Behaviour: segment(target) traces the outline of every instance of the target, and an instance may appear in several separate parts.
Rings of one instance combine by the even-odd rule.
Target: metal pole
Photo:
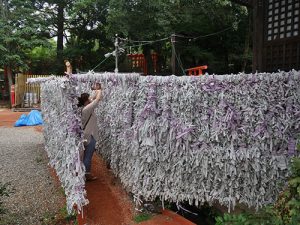
[[[115,42],[115,73],[118,73],[118,61],[119,47],[119,43],[118,36],[116,33]]]

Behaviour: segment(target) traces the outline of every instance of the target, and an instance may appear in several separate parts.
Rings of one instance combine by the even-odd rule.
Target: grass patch
[[[43,158],[38,156],[37,158],[36,156],[35,162],[36,160],[37,164],[39,164],[43,162]]]
[[[0,215],[0,225],[11,225],[22,224],[22,217],[20,215],[9,213],[5,214]]]
[[[11,185],[10,183],[6,183],[4,184],[0,183],[0,215],[6,213],[6,209],[4,209],[3,202],[4,197],[9,197],[10,195],[10,194],[14,193],[14,189],[12,189],[10,185]]]
[[[55,224],[56,220],[55,214],[53,213],[46,212],[42,217],[41,219],[40,219],[43,225],[50,225]]]
[[[53,214],[45,213],[41,220],[42,224],[45,225],[76,225],[77,223],[77,218],[76,213],[74,213],[70,215],[68,214],[66,206],[65,206],[61,208],[57,214]]]
[[[66,206],[62,207],[60,210],[60,214],[63,218],[64,220],[68,222],[75,221],[77,220],[77,216],[75,212],[74,212],[70,215],[68,214]]]
[[[142,221],[146,221],[152,218],[152,215],[144,213],[140,214],[139,214],[134,217],[134,221],[137,223],[144,222]]]
[[[66,196],[65,191],[63,187],[60,187],[59,193],[61,193],[65,198]]]

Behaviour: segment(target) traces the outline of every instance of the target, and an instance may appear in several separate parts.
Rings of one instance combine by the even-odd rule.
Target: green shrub
[[[3,206],[3,198],[5,197],[9,197],[10,194],[13,193],[13,189],[10,188],[10,183],[6,183],[4,184],[0,183],[0,215],[5,213],[5,210]]]
[[[152,216],[149,214],[143,213],[138,215],[137,214],[134,218],[134,220],[137,224],[138,223],[149,220],[149,218],[150,220]]]

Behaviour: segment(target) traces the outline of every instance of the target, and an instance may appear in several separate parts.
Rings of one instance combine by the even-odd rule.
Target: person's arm
[[[92,101],[96,99],[97,93],[96,91],[92,91],[92,96],[91,94],[90,100]]]
[[[91,103],[84,107],[85,112],[86,111],[90,111],[94,110],[97,106],[100,100],[101,100],[102,94],[101,90],[96,90],[96,95],[95,95],[96,97],[95,98]]]
[[[102,92],[100,88],[99,90],[96,90],[96,96],[94,101],[98,101],[99,102],[100,101],[102,96]]]

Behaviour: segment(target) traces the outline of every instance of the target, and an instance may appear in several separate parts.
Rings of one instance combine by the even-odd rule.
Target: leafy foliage
[[[9,197],[10,194],[14,192],[13,191],[10,187],[10,184],[9,183],[5,183],[5,184],[0,183],[0,215],[5,213],[6,210],[5,210],[3,206],[3,202],[2,202],[4,197]]]
[[[0,21],[0,52],[1,56],[0,61],[0,67],[5,65],[15,69],[21,68],[28,69],[28,58],[26,53],[31,50],[36,46],[45,45],[45,40],[40,36],[40,32],[44,29],[39,23],[39,16],[35,14],[35,10],[32,6],[32,2],[28,0],[21,1],[19,0],[1,1],[1,6],[0,10],[1,14]]]
[[[149,218],[150,220],[152,216],[150,214],[142,213],[143,214],[139,214],[134,217],[134,221],[137,223],[138,223],[149,220]]]
[[[204,64],[209,65],[209,71],[217,73],[236,72],[243,70],[251,71],[251,63],[249,17],[247,9],[232,3],[228,0],[196,1],[183,1],[175,0],[169,1],[155,0],[151,1],[135,0],[77,0],[73,1],[67,0],[60,1],[56,0],[2,0],[0,24],[0,53],[4,56],[0,60],[0,66],[8,65],[14,68],[21,68],[26,69],[31,67],[33,71],[46,71],[61,73],[63,64],[62,58],[67,58],[72,61],[73,69],[89,70],[103,60],[104,54],[113,50],[113,39],[116,33],[130,41],[125,42],[126,53],[135,52],[143,52],[149,61],[151,51],[158,52],[160,73],[170,73],[170,66],[171,50],[170,37],[173,33],[178,34],[176,42],[176,50],[179,58],[182,63],[182,69]],[[166,40],[145,45],[131,40],[156,40],[167,37]],[[108,60],[99,70],[112,70],[113,66],[112,60]],[[124,54],[121,58],[121,71],[128,70],[126,57]],[[56,55],[53,55],[53,47],[51,40],[56,37]],[[48,60],[52,66],[51,68],[43,62],[51,55],[52,60]],[[36,58],[40,55],[41,59]]]
[[[117,33],[134,40],[154,40],[167,37],[174,33],[178,35],[176,38],[176,48],[178,56],[181,60],[183,69],[199,65],[208,64],[211,72],[221,73],[230,72],[237,72],[245,69],[250,70],[250,53],[244,49],[249,49],[250,37],[248,11],[243,7],[233,4],[229,1],[174,1],[121,1],[111,0],[107,26],[108,34],[112,35]],[[170,39],[164,42],[160,42],[142,46],[144,52],[146,47],[157,52],[161,57],[161,63],[169,74],[169,62],[171,54]],[[226,29],[226,31],[219,33],[218,32]],[[130,46],[135,43],[129,43]],[[135,50],[140,51],[137,47]]]
[[[29,52],[27,54],[30,64],[29,64],[31,72],[34,74],[45,74],[54,73],[55,75],[56,70],[53,68],[56,62],[55,63],[56,55],[56,47],[54,41],[49,42],[49,47],[40,46],[36,47]]]

